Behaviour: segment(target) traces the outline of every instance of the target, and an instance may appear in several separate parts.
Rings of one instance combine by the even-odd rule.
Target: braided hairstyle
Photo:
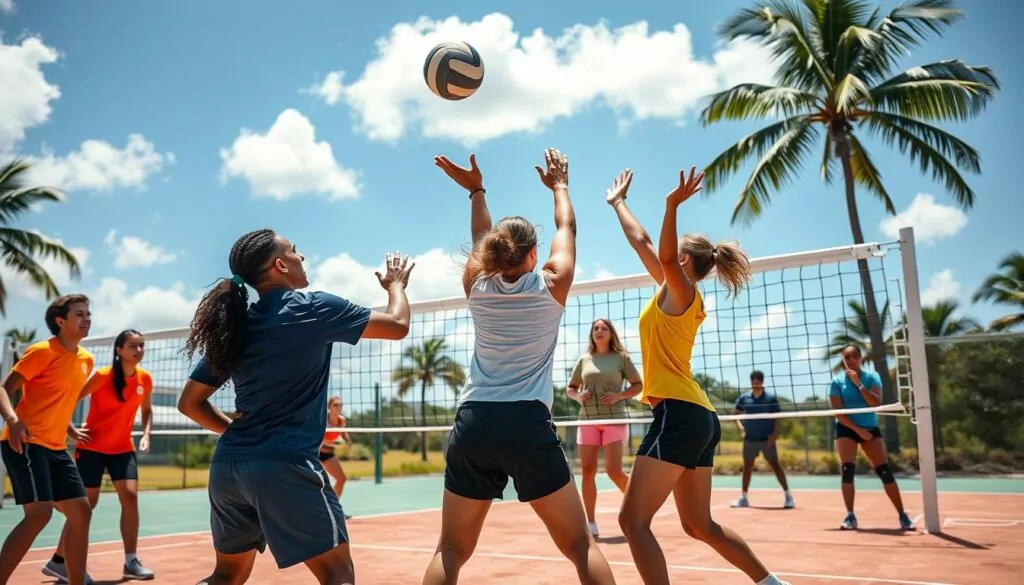
[[[134,335],[142,337],[141,332],[133,329],[126,329],[115,337],[112,364],[113,382],[116,395],[120,402],[125,402],[124,391],[126,384],[126,379],[122,361],[118,353],[117,349],[124,347],[128,337]]]
[[[197,350],[202,354],[212,372],[218,376],[228,377],[241,358],[244,347],[247,325],[248,293],[245,285],[256,287],[261,280],[266,266],[277,249],[276,234],[272,229],[260,229],[244,234],[234,244],[229,255],[229,266],[233,277],[221,279],[200,301],[190,327],[190,333],[185,345],[185,352],[191,358]]]

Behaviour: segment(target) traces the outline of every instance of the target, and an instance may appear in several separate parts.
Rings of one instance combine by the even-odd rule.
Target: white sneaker
[[[64,563],[56,563],[52,558],[41,568],[41,572],[45,575],[56,578],[59,583],[68,583],[66,564]],[[85,577],[85,581],[87,585],[92,585],[93,581],[90,575],[87,573]]]
[[[791,509],[795,507],[795,502],[791,494],[785,494],[784,509]]]
[[[777,577],[773,574],[770,574],[762,580],[755,584],[758,585],[790,585],[790,583],[783,581]]]
[[[738,499],[732,502],[731,506],[735,508],[744,508],[749,507],[749,502],[746,495],[741,495]]]
[[[599,530],[598,526],[596,522],[588,522],[588,529],[591,535],[596,538],[599,536]]]

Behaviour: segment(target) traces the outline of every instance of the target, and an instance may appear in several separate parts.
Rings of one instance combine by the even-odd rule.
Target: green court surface
[[[343,503],[346,513],[356,516],[375,516],[434,509],[440,507],[443,488],[443,476],[433,475],[415,477],[386,479],[382,484],[374,484],[372,480],[350,481],[346,486]],[[209,508],[206,489],[194,490],[148,491],[140,493],[141,537],[209,531]],[[939,478],[941,514],[941,493],[946,492],[967,492],[993,494],[1024,494],[1024,478]],[[103,493],[93,518],[90,534],[93,542],[120,540],[119,523],[120,510],[115,493]],[[838,499],[839,478],[831,476],[789,476],[789,483],[798,505],[801,491],[835,491]],[[55,513],[53,519],[33,545],[38,548],[55,546],[63,523],[63,516]],[[0,533],[4,537],[22,517],[21,509],[8,499],[0,512]],[[713,483],[717,489],[739,490],[740,476],[716,476]],[[874,476],[858,476],[857,491],[881,491],[881,485]],[[754,476],[751,489],[779,489],[774,476]],[[899,479],[900,488],[906,492],[920,492],[920,482],[915,479]],[[598,476],[598,489],[605,490],[615,487],[604,476]],[[505,499],[515,499],[515,493],[510,484],[505,493]]]

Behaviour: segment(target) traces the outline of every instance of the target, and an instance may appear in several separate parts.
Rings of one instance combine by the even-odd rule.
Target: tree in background
[[[446,355],[447,343],[444,338],[432,338],[426,340],[420,345],[410,345],[403,353],[402,363],[392,372],[392,381],[398,385],[396,394],[399,399],[404,398],[417,383],[420,387],[421,417],[421,424],[427,427],[427,389],[440,382],[453,392],[458,393],[466,382],[466,373],[462,366],[452,358]],[[421,449],[422,461],[427,462],[427,439],[425,431],[421,435]]]
[[[873,355],[870,336],[871,320],[867,311],[861,303],[855,300],[849,300],[847,305],[852,314],[837,321],[835,330],[824,359],[829,362],[835,361],[832,367],[833,373],[838,373],[844,370],[842,359],[842,353],[844,348],[851,345],[858,347],[864,355]],[[889,300],[886,300],[881,312],[880,324],[883,332],[883,337],[887,336],[891,323]],[[891,355],[891,337],[886,342],[886,353]]]
[[[980,173],[980,157],[972,147],[932,123],[965,120],[978,116],[999,90],[998,79],[988,67],[969,65],[955,58],[896,72],[897,62],[933,34],[938,34],[963,16],[951,0],[914,0],[885,14],[864,0],[766,0],[739,12],[723,24],[720,34],[728,40],[750,38],[770,48],[778,64],[776,85],[742,84],[714,95],[701,115],[704,126],[727,120],[772,120],[769,125],[750,134],[720,154],[706,169],[707,193],[717,190],[748,160],[757,160],[752,174],[742,188],[731,221],[754,221],[770,202],[771,196],[786,187],[807,162],[816,140],[823,137],[819,171],[827,185],[840,173],[845,187],[845,204],[855,244],[865,242],[855,195],[857,185],[874,195],[891,215],[896,209],[860,136],[874,137],[897,149],[943,185],[962,208],[972,208],[975,196],[960,172]],[[883,382],[883,401],[892,402],[894,395],[886,357],[880,314],[866,260],[858,260],[870,336],[871,359]],[[890,452],[899,449],[898,428],[891,417],[886,417],[885,436]]]
[[[972,297],[972,302],[988,301],[1012,307],[1013,312],[995,320],[988,327],[994,331],[1002,331],[1017,327],[1024,323],[1024,254],[1015,251],[1004,258],[999,265],[1001,272],[988,276]]]
[[[19,160],[13,160],[0,169],[0,261],[11,272],[24,278],[29,284],[42,290],[47,300],[61,295],[57,286],[40,261],[49,258],[55,259],[67,267],[72,278],[79,278],[81,269],[75,256],[60,244],[38,233],[11,227],[14,220],[34,206],[46,202],[62,202],[64,198],[62,193],[56,189],[48,187],[30,187],[25,185],[25,174],[30,168],[29,164]],[[6,316],[7,288],[0,278],[0,315]]]

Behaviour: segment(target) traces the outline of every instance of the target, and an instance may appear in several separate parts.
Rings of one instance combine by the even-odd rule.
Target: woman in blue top
[[[857,522],[854,512],[854,480],[857,451],[859,444],[881,480],[885,491],[898,512],[900,527],[905,530],[914,530],[914,525],[904,509],[899,489],[890,467],[885,446],[878,424],[877,415],[873,412],[836,415],[836,449],[841,462],[841,484],[847,515],[839,529],[856,530]],[[843,349],[842,356],[845,371],[832,380],[829,393],[831,407],[836,410],[874,407],[880,405],[882,393],[880,378],[876,372],[862,370],[862,354],[859,347],[852,344]]]
[[[554,195],[556,228],[548,261],[538,270],[537,234],[533,226],[521,217],[506,217],[493,226],[484,197],[483,179],[473,154],[470,158],[471,169],[462,168],[440,155],[434,163],[468,193],[471,205],[472,249],[463,273],[463,285],[474,327],[475,338],[469,376],[462,392],[447,450],[441,533],[436,550],[422,581],[424,585],[456,584],[461,567],[470,559],[493,499],[502,498],[510,476],[520,501],[529,502],[544,523],[559,550],[573,562],[582,584],[609,585],[615,582],[609,566],[587,529],[586,514],[549,411],[553,400],[553,358],[562,316],[575,272],[575,217],[568,193],[568,158],[552,148],[545,155],[547,170],[536,168],[542,182]]]
[[[190,358],[197,350],[203,355],[186,384],[177,406],[184,415],[220,436],[209,472],[212,541],[216,552],[216,568],[200,585],[244,583],[252,571],[256,553],[269,546],[280,569],[303,562],[322,585],[354,584],[354,575],[343,511],[317,455],[324,435],[331,353],[335,342],[355,344],[361,339],[404,339],[409,331],[410,311],[405,291],[412,265],[398,254],[387,256],[385,274],[376,273],[381,285],[389,294],[387,311],[375,312],[325,292],[298,292],[309,285],[302,262],[304,258],[291,242],[268,228],[248,233],[237,240],[228,256],[232,278],[222,280],[199,302],[185,348]],[[234,384],[236,417],[233,421],[208,401],[215,391],[230,380]],[[250,306],[246,285],[253,287],[260,297]]]

